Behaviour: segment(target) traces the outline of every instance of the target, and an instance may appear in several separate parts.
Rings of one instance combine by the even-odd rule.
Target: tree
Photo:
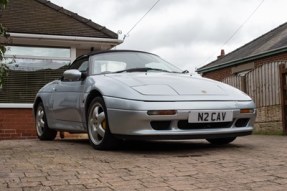
[[[8,69],[6,64],[2,63],[1,62],[3,59],[4,54],[6,50],[5,46],[0,42],[0,87],[1,87],[4,82],[3,81],[4,78],[7,74],[7,69]],[[7,38],[8,34],[7,36],[6,28],[0,23],[0,38],[4,38],[3,37]],[[3,11],[3,8],[4,10],[8,2],[8,0],[0,0],[0,12]]]

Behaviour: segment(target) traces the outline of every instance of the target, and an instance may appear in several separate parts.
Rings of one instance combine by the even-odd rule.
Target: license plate
[[[206,123],[223,122],[229,122],[233,120],[233,111],[215,110],[217,111],[191,111],[189,114],[188,122],[191,123]]]

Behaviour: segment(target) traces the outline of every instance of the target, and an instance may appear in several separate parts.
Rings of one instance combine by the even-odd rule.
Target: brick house
[[[8,5],[5,10],[0,11],[0,22],[6,27],[10,37],[7,39],[1,37],[1,43],[5,45],[7,49],[2,62],[6,63],[9,68],[8,75],[4,80],[4,84],[0,88],[0,140],[7,139],[34,138],[36,135],[32,113],[32,105],[34,97],[39,88],[48,82],[60,77],[62,73],[77,56],[93,51],[97,51],[110,49],[122,42],[118,39],[118,35],[106,28],[46,0],[9,0]]]
[[[263,131],[282,131],[281,103],[280,96],[279,69],[279,64],[286,64],[287,60],[287,23],[285,23],[259,37],[239,48],[225,55],[224,50],[221,50],[221,53],[216,60],[202,67],[197,69],[197,72],[201,74],[202,76],[224,82],[234,86],[242,90],[251,96],[254,100],[258,109],[258,114],[256,122],[256,130]]]

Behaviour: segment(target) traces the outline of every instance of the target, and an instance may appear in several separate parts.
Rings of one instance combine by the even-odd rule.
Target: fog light
[[[146,114],[151,115],[175,115],[176,114],[176,110],[150,110],[146,112],[148,113]]]
[[[254,113],[254,109],[240,109],[240,113]]]

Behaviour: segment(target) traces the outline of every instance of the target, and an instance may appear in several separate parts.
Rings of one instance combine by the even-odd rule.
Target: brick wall
[[[286,61],[287,59],[287,52],[283,53],[272,56],[264,58],[254,61],[255,65],[255,67],[258,67],[266,63],[268,63],[278,61]]]
[[[225,68],[214,71],[203,73],[203,75],[201,76],[212,79],[219,81],[221,81],[225,78],[232,75],[231,71],[231,67],[227,68]]]
[[[0,140],[11,139],[27,139],[36,138],[36,131],[35,126],[34,119],[32,115],[32,109],[6,109],[1,108],[0,111]]]
[[[282,116],[281,105],[272,105],[274,106],[263,107],[257,108],[257,115],[254,127],[255,128],[255,132],[262,133],[271,133],[282,134],[283,130],[282,125]]]
[[[37,131],[36,133],[34,118],[32,113],[32,109],[14,109],[0,108],[0,141],[2,140],[23,139],[33,139],[37,138]],[[87,134],[71,134],[65,131],[64,136],[66,138],[78,139],[77,138],[83,139],[87,138]],[[61,138],[60,137],[60,134],[58,132],[57,139]]]
[[[232,75],[231,70],[232,67],[226,67],[228,68],[219,69],[214,71],[203,73],[202,76],[208,78],[213,79],[218,81],[222,81],[223,79]],[[287,59],[287,52],[285,53],[283,53],[272,56],[267,57],[253,61],[255,64],[255,66],[256,68],[266,63],[268,63],[278,61],[286,61]],[[241,63],[244,64],[246,63]]]

